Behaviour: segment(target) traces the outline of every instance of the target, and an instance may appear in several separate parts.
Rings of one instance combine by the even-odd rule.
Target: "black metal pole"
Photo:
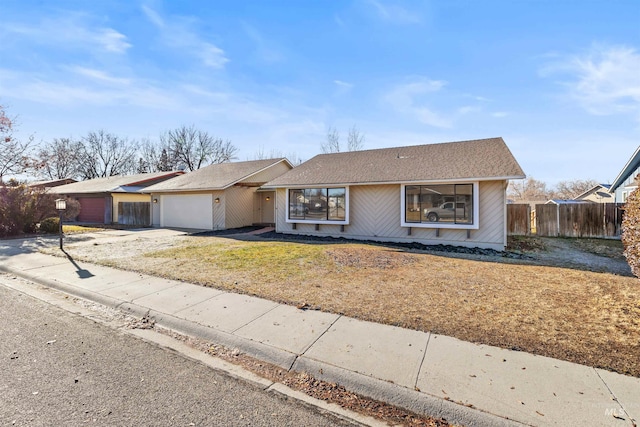
[[[59,238],[60,250],[63,250],[63,227],[62,223],[63,219],[63,211],[61,210],[59,210]]]

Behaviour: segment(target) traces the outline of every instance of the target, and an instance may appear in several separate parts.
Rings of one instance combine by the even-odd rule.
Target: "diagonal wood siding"
[[[362,186],[350,188],[350,225],[346,226],[348,234],[364,238],[369,237],[396,236],[401,232],[400,221],[400,195],[399,186],[389,185],[384,186]]]
[[[292,224],[286,222],[287,207],[286,202],[286,191],[278,188],[277,195],[276,228],[279,232],[385,241],[408,242],[417,242],[427,244],[444,244],[485,247],[502,250],[506,243],[506,204],[504,180],[479,183],[479,230],[470,230],[470,238],[467,237],[467,229],[440,229],[439,238],[434,228],[411,227],[411,232],[409,236],[409,227],[401,227],[401,186],[397,185],[353,186],[349,190],[350,224],[345,226],[342,232],[340,225],[331,225],[321,224],[319,230],[315,230],[315,225],[298,223],[294,231]]]
[[[238,186],[234,186],[225,190],[224,194],[225,204],[224,203],[225,221],[224,228],[236,228],[245,226],[249,226],[253,224],[254,210],[254,198],[255,188]]]

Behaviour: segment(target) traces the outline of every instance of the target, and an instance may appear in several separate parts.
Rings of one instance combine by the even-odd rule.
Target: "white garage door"
[[[160,202],[160,223],[162,227],[190,228],[195,229],[213,229],[213,206],[211,193],[203,195],[162,195]]]

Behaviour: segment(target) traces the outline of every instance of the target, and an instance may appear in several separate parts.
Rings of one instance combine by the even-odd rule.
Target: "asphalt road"
[[[338,426],[355,425],[302,403],[261,389],[252,383],[239,380],[172,351],[149,343],[130,335],[5,287],[0,276],[0,425],[33,426],[84,426],[88,425],[131,426]]]

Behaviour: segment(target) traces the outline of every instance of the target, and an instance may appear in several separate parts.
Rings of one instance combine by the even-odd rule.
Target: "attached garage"
[[[80,222],[93,223],[99,223],[101,224],[105,222],[105,197],[77,197],[81,207],[77,220]]]
[[[143,192],[151,194],[152,225],[156,227],[168,227],[207,230],[218,230],[238,228],[255,224],[273,223],[275,216],[274,191],[259,194],[258,190],[262,184],[292,169],[291,163],[284,158],[213,164],[164,182],[147,187]]]
[[[209,230],[213,229],[213,196],[210,192],[209,194],[191,194],[169,195],[160,195],[160,225],[163,227],[168,227],[198,229],[204,229]]]

